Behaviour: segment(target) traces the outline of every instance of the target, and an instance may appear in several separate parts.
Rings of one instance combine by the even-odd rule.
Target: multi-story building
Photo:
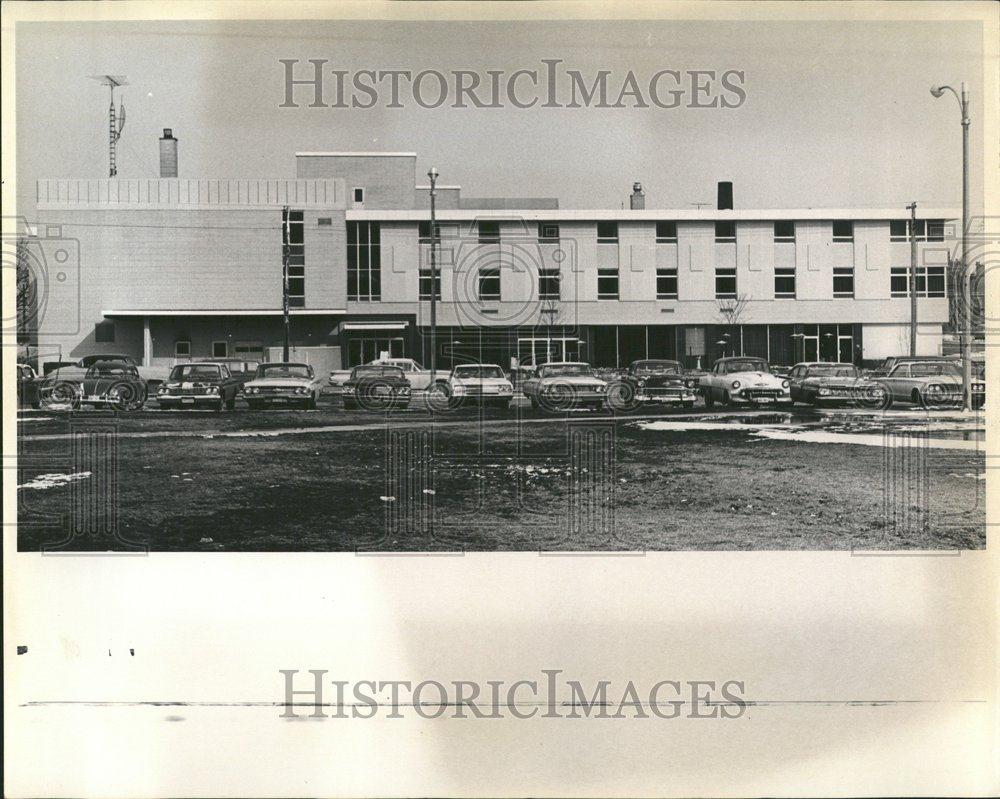
[[[723,200],[716,209],[647,209],[638,183],[625,210],[565,210],[553,199],[466,199],[458,186],[436,186],[437,240],[432,244],[428,184],[417,183],[415,153],[297,153],[297,176],[286,180],[44,180],[37,183],[37,253],[41,267],[38,343],[44,360],[71,360],[93,352],[128,352],[149,366],[207,357],[273,358],[283,339],[283,248],[287,246],[291,341],[297,355],[322,367],[357,364],[390,353],[430,361],[430,295],[436,289],[438,365],[475,360],[503,363],[581,358],[599,366],[625,365],[635,358],[666,357],[705,367],[723,353],[761,355],[778,364],[817,359],[868,361],[909,351],[910,255],[906,208],[744,210]],[[938,354],[949,315],[947,278],[953,210],[922,210],[918,225],[918,352]],[[432,248],[439,280],[432,286]]]

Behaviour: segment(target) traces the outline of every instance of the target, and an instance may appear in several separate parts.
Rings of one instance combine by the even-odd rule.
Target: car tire
[[[707,388],[704,394],[705,404],[707,408],[713,408],[715,404],[715,399],[711,388]]]
[[[315,410],[317,407],[317,398],[315,394],[309,396],[309,398],[306,402],[305,406],[307,410]]]
[[[219,400],[213,405],[213,410],[216,412],[222,412],[226,405],[224,398],[220,396]]]
[[[529,397],[530,404],[532,408],[536,410],[540,408],[540,403],[536,397],[532,396],[533,397]]]
[[[732,402],[730,394],[728,391],[723,391],[721,399],[721,404],[728,407],[732,405]]]
[[[911,401],[917,406],[923,409],[928,409],[931,407],[924,395],[922,395],[918,389],[914,389],[911,394]]]

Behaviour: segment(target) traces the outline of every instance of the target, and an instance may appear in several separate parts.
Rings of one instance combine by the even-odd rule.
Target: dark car
[[[147,398],[147,387],[135,366],[121,361],[95,361],[88,369],[73,401],[73,408],[83,405],[105,406],[120,410],[138,410],[142,408]]]
[[[371,410],[389,410],[393,408],[404,408],[408,406],[411,396],[410,384],[402,368],[395,366],[370,364],[356,367],[352,371],[350,377],[343,386],[342,396],[345,409],[356,409],[360,407]]]
[[[857,367],[852,363],[822,362],[804,362],[795,365],[790,371],[788,376],[792,401],[815,405],[853,402],[877,408],[884,403],[886,394],[885,389],[877,383],[862,376]]]
[[[169,375],[167,381],[157,388],[157,400],[160,408],[199,407],[210,407],[220,412],[224,407],[230,410],[234,409],[236,397],[241,385],[224,364],[214,363],[188,363],[174,366]]]
[[[213,363],[225,365],[229,370],[232,375],[239,383],[241,392],[249,381],[254,380],[258,368],[261,364],[257,361],[250,360],[250,361],[235,359],[207,359],[204,361],[198,361],[204,363]]]
[[[36,409],[40,407],[39,389],[40,381],[33,368],[29,364],[21,363],[17,363],[17,388],[18,404],[22,406],[27,406]]]
[[[627,371],[617,382],[618,396],[624,398],[627,405],[634,406],[655,403],[678,404],[690,409],[695,404],[698,379],[686,374],[680,362],[674,360],[654,359],[635,360],[630,364]],[[609,401],[611,396],[609,387]]]

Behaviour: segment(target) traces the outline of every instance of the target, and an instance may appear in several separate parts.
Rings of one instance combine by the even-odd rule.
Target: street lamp
[[[431,244],[430,256],[431,260],[430,323],[431,330],[430,334],[431,346],[430,375],[430,384],[434,386],[436,375],[437,356],[436,345],[436,303],[438,287],[436,256],[437,228],[436,223],[436,181],[439,175],[438,170],[432,167],[427,174],[430,181],[430,208],[431,220],[430,224]]]
[[[958,93],[953,87],[945,85],[931,87],[930,92],[936,98],[940,98],[946,91],[950,91],[959,103],[961,116],[963,165],[962,170],[962,233],[961,256],[959,273],[962,281],[962,330],[960,334],[963,372],[963,410],[971,409],[971,350],[972,328],[970,280],[967,268],[968,232],[969,223],[968,214],[969,180],[969,102],[967,85],[963,80]]]

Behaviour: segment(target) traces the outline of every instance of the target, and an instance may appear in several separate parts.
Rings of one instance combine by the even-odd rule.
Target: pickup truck
[[[415,360],[408,358],[390,358],[382,360],[374,360],[369,362],[368,366],[388,366],[401,368],[410,387],[411,391],[425,391],[430,385],[430,370],[426,370]],[[328,381],[330,386],[341,390],[351,377],[352,369],[331,371]],[[438,369],[438,382],[443,383],[447,380],[449,371],[444,369]]]

